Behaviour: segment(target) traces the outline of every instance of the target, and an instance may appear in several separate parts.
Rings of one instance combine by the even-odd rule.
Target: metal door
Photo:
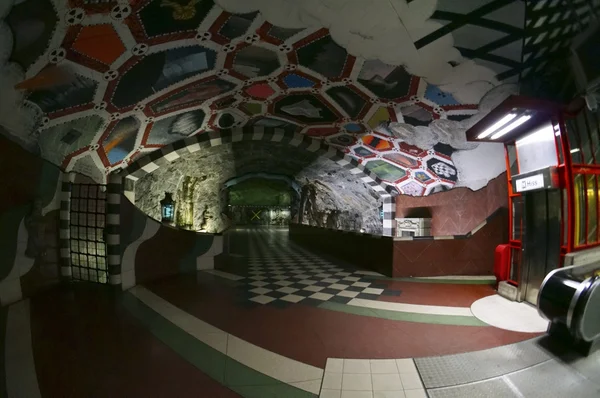
[[[105,234],[106,191],[105,186],[93,184],[73,184],[71,196],[70,229],[72,276],[74,280],[88,281],[106,284],[108,280]]]
[[[537,298],[540,286],[545,276],[559,265],[560,241],[560,194],[558,190],[545,190],[525,194],[525,213],[524,217],[525,225],[523,244],[523,263],[524,267],[520,291],[521,299],[537,306]]]

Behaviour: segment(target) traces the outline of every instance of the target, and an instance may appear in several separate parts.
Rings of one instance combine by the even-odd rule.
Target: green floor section
[[[124,293],[123,298],[123,304],[152,334],[201,371],[220,383],[246,398],[303,398],[316,397],[316,395],[294,387],[256,371],[228,357],[224,354],[203,343],[179,328],[146,305],[130,293]]]
[[[453,325],[464,326],[490,326],[472,316],[433,315],[394,311],[390,310],[368,308],[332,302],[325,302],[317,307],[356,315],[380,318],[391,320],[435,324]]]
[[[5,356],[5,344],[7,320],[8,308],[7,306],[0,308],[0,347],[3,349],[0,349],[0,397],[7,397],[6,384],[6,379]]]

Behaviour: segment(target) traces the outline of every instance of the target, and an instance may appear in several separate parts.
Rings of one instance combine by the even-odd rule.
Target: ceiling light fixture
[[[508,133],[524,123],[531,119],[531,115],[524,115],[504,128],[493,135],[492,135],[490,139],[494,140]]]
[[[573,154],[581,151],[580,150],[579,148],[578,148],[577,148],[570,150],[570,153]]]
[[[517,146],[529,144],[538,142],[553,141],[555,140],[553,133],[553,128],[551,124],[549,124],[544,127],[528,135],[523,138],[516,141]]]
[[[487,137],[503,126],[511,120],[515,118],[518,115],[515,113],[510,113],[504,117],[499,121],[487,129],[483,132],[476,138],[481,139],[482,139]]]

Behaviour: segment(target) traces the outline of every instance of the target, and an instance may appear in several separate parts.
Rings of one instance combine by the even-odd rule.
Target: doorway
[[[537,306],[537,298],[540,286],[547,274],[552,270],[558,268],[560,256],[560,212],[561,206],[559,190],[544,190],[524,193],[524,215],[525,227],[523,233],[523,273],[520,291],[521,299]]]
[[[104,235],[106,212],[106,190],[104,185],[90,184],[73,184],[71,195],[70,223],[71,263],[73,280],[94,282],[104,284],[108,283],[105,234]]]

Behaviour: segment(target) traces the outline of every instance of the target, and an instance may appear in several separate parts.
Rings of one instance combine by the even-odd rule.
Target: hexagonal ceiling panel
[[[44,157],[66,169],[92,174],[89,164],[95,164],[104,174],[125,166],[135,158],[189,135],[246,125],[284,128],[322,139],[343,150],[405,194],[427,194],[437,186],[452,187],[459,177],[451,159],[453,148],[446,143],[429,148],[420,148],[398,139],[389,123],[421,129],[418,134],[427,134],[428,126],[437,120],[460,121],[477,112],[477,101],[452,85],[431,82],[429,69],[420,77],[409,74],[403,65],[412,65],[410,60],[394,54],[394,47],[378,50],[382,43],[358,26],[318,23],[302,26],[303,5],[273,4],[269,7],[292,7],[263,15],[257,2],[248,0],[138,0],[129,4],[110,0],[25,0],[12,8],[6,19],[14,37],[14,49],[8,59],[18,63],[25,72],[10,88],[24,98],[30,129],[24,137],[37,139]],[[404,10],[417,20],[428,23],[433,9],[421,10],[419,2],[411,2],[411,10]],[[438,67],[451,75],[458,60],[440,60]],[[383,3],[370,5],[374,11],[387,12]],[[291,15],[298,15],[298,21],[290,21]],[[343,9],[339,18],[347,18]],[[418,47],[412,44],[407,53]]]

